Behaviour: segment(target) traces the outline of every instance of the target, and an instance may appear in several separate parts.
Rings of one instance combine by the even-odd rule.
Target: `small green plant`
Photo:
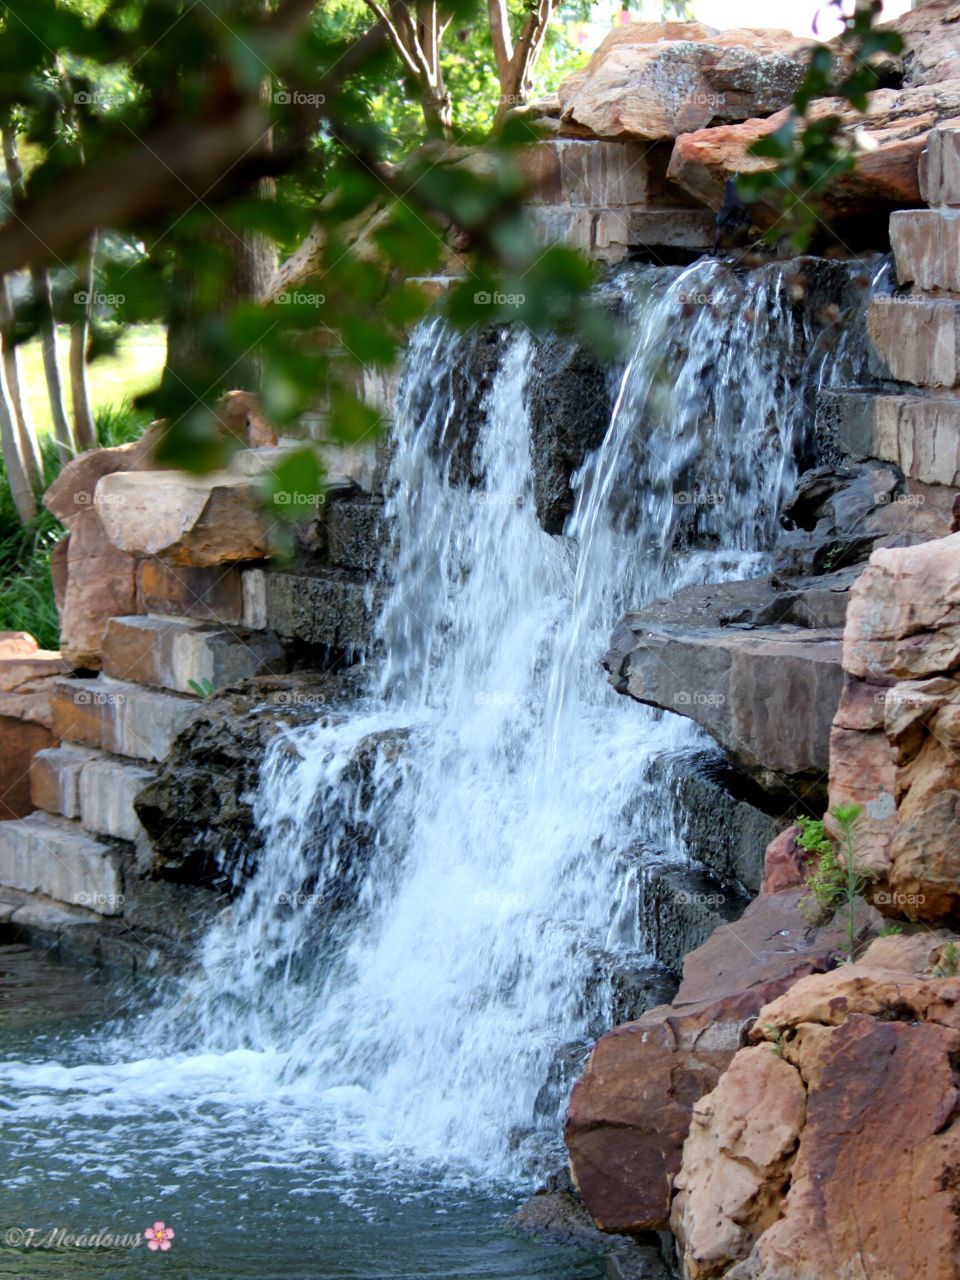
[[[217,691],[213,681],[208,678],[204,678],[199,681],[192,679],[188,681],[189,686],[192,692],[197,696],[205,699],[213,696]]]
[[[841,904],[843,897],[844,871],[839,861],[836,850],[826,833],[823,820],[802,816],[796,820],[802,831],[797,841],[798,845],[816,857],[816,868],[807,880],[808,895],[803,902],[804,914],[812,919],[823,919],[832,916]]]
[[[783,1032],[774,1024],[765,1024],[763,1029],[767,1033],[771,1043],[771,1052],[778,1057],[783,1057]]]
[[[831,814],[839,830],[840,849],[843,857],[842,906],[846,919],[847,945],[847,963],[853,963],[856,941],[856,924],[855,917],[857,900],[862,894],[868,879],[860,869],[857,861],[854,829],[863,811],[858,804],[835,806]]]
[[[951,941],[946,944],[941,952],[939,964],[934,971],[935,977],[956,977],[960,972],[960,952],[956,943]]]
[[[856,940],[856,901],[862,895],[867,879],[857,863],[854,829],[862,811],[859,805],[836,806],[830,813],[839,831],[839,851],[828,837],[823,821],[804,817],[797,818],[802,832],[797,842],[800,847],[816,855],[817,867],[807,879],[808,894],[801,904],[801,911],[810,919],[821,920],[843,913],[846,923],[846,961],[853,962]]]
[[[889,923],[879,930],[876,937],[888,937],[901,935],[903,932],[902,926],[896,923]]]

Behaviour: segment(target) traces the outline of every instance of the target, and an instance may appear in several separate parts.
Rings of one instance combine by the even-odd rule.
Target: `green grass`
[[[0,630],[27,631],[34,635],[42,647],[56,649],[59,644],[59,625],[50,570],[50,556],[54,545],[64,533],[63,527],[55,517],[44,509],[28,527],[20,525],[13,504],[5,469],[0,458]],[[135,409],[127,401],[118,406],[103,406],[96,413],[98,443],[103,446],[126,443],[139,437],[147,423],[147,415]],[[46,484],[52,483],[60,468],[52,436],[46,433],[41,439]]]
[[[166,333],[161,325],[138,325],[130,328],[120,340],[113,355],[100,357],[88,366],[88,389],[95,416],[101,411],[130,400],[158,385],[166,354]],[[51,432],[52,423],[42,364],[42,353],[39,338],[34,338],[20,346],[21,369],[31,413],[38,432],[42,435]],[[58,349],[68,415],[72,416],[67,375],[68,364],[69,330],[62,326],[58,330]]]

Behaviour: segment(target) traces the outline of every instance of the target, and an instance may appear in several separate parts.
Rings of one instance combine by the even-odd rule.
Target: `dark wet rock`
[[[233,879],[248,874],[254,867],[262,844],[252,816],[261,763],[271,739],[283,728],[311,723],[325,713],[330,714],[359,686],[356,672],[337,674],[264,677],[246,681],[204,702],[198,715],[177,739],[156,781],[139,794],[134,807],[150,839],[149,866],[139,868],[142,872],[188,884],[228,888]]]
[[[746,895],[721,882],[699,867],[669,859],[647,857],[641,871],[638,909],[642,931],[657,959],[676,972],[680,970],[685,956],[706,942],[717,927],[738,919],[750,901]]]
[[[570,1182],[568,1173],[563,1170],[532,1196],[508,1220],[508,1226],[524,1234],[546,1239],[554,1243],[605,1255],[609,1280],[670,1280],[673,1273],[664,1260],[659,1240],[653,1235],[643,1241],[623,1236],[614,1237],[597,1229],[589,1213]]]
[[[548,533],[561,533],[574,504],[571,477],[583,464],[588,454],[600,446],[608,427],[612,410],[612,396],[608,371],[577,344],[568,339],[552,338],[541,342],[534,353],[527,407],[529,413],[534,493],[538,519]]]

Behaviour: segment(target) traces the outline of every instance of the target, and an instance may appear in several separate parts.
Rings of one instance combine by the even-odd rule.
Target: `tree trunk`
[[[90,317],[93,304],[95,281],[94,271],[96,248],[96,237],[94,237],[82,262],[79,278],[81,302],[76,303],[80,309],[79,317],[71,324],[69,366],[74,425],[78,445],[81,450],[93,448],[97,444],[95,421],[89,398],[86,372]]]
[[[22,452],[19,433],[8,393],[3,361],[0,361],[0,443],[14,505],[21,523],[26,524],[37,516],[38,510],[37,499]]]
[[[0,276],[0,351],[9,400],[19,439],[19,453],[33,491],[38,494],[42,492],[44,482],[42,459],[38,442],[20,374],[19,353],[15,342],[13,309],[11,304],[7,279]]]
[[[76,440],[66,413],[57,349],[56,321],[53,310],[52,292],[48,273],[43,268],[31,268],[33,290],[41,315],[39,327],[42,347],[43,363],[54,431],[61,462],[67,462],[78,454]]]
[[[75,440],[65,411],[56,344],[56,327],[49,276],[45,269],[33,266],[31,273],[34,296],[41,315],[40,328],[44,367],[54,429],[61,461],[67,461],[76,454]],[[23,197],[24,181],[14,133],[7,119],[0,130],[0,134],[8,180],[15,201]]]

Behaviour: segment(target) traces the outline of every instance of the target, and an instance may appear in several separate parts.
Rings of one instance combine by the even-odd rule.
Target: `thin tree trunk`
[[[38,510],[37,499],[22,454],[20,438],[8,393],[3,361],[0,361],[0,444],[14,505],[21,523],[26,524],[37,516]]]
[[[14,316],[6,277],[0,277],[0,351],[9,399],[19,438],[19,452],[33,491],[38,494],[42,491],[44,482],[42,457],[20,374],[19,354],[14,338]]]
[[[84,450],[95,447],[97,442],[95,422],[89,398],[86,371],[90,316],[92,310],[95,278],[94,271],[96,248],[95,235],[83,259],[79,276],[80,289],[79,296],[83,299],[76,304],[81,308],[79,318],[71,324],[69,364],[71,391],[75,434],[79,449]]]
[[[34,295],[40,311],[39,327],[43,358],[43,363],[55,436],[61,461],[65,463],[74,457],[78,452],[76,440],[66,413],[57,349],[56,321],[53,310],[52,292],[48,273],[43,268],[32,268],[31,273]]]
[[[61,460],[65,462],[77,454],[76,443],[65,411],[56,344],[56,329],[49,275],[44,268],[32,267],[31,273],[34,295],[40,311],[40,330],[45,374],[55,435]],[[0,130],[8,181],[15,201],[23,197],[24,181],[15,138],[8,119]]]

